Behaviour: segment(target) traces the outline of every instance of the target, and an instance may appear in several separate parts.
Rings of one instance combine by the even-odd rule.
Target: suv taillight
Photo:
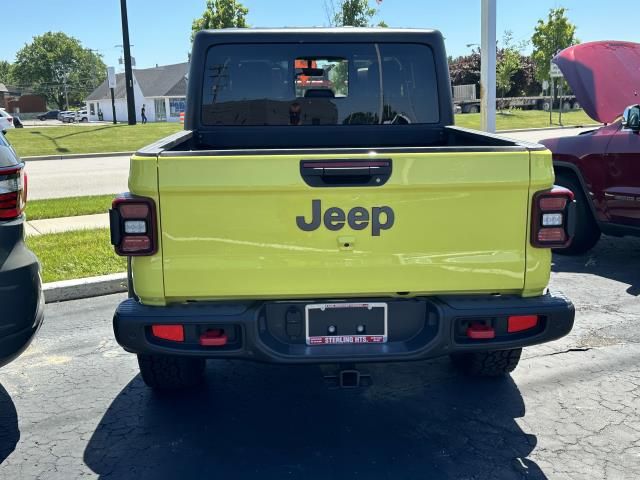
[[[20,216],[24,210],[26,203],[26,176],[24,172],[24,164],[7,168],[0,167],[0,220],[12,219]]]
[[[112,203],[112,208],[109,212],[110,218],[111,242],[114,246],[117,254],[123,256],[147,256],[155,254],[157,250],[157,238],[155,202],[152,198],[134,196],[129,194],[125,194],[114,199]]]
[[[573,192],[563,187],[554,186],[552,190],[537,192],[533,198],[531,236],[531,242],[533,246],[541,248],[563,248],[570,245],[574,231],[574,214],[575,204]]]

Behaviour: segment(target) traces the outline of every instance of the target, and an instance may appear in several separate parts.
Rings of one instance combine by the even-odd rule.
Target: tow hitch
[[[368,387],[372,385],[372,379],[370,374],[357,369],[354,364],[339,364],[336,372],[325,375],[324,378],[328,385],[333,388],[354,389],[360,387]]]

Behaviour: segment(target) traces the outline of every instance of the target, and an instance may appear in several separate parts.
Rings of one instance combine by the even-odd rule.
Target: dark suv
[[[24,226],[25,218],[23,213],[26,201],[26,177],[24,171],[24,165],[3,135],[0,133],[0,366],[5,365],[14,359],[28,346],[43,320],[44,300],[42,291],[39,262],[35,255],[24,244]]]
[[[37,117],[39,120],[43,121],[49,119],[58,119],[58,116],[60,112],[59,110],[53,110],[42,114]]]

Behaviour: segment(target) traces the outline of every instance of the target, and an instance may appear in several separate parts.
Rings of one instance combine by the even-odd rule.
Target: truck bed
[[[379,136],[370,135],[367,144],[354,145],[354,136],[350,137],[350,141],[344,144],[333,139],[324,145],[318,145],[318,135],[314,135],[314,141],[293,143],[291,139],[285,144],[279,145],[272,134],[269,139],[262,142],[248,131],[252,127],[219,132],[196,133],[186,130],[162,139],[138,151],[137,156],[183,156],[196,155],[261,153],[278,154],[282,152],[326,152],[337,153],[378,151],[393,152],[421,151],[432,152],[440,150],[473,152],[480,151],[536,151],[545,150],[544,146],[475,130],[454,126],[447,126],[439,129],[421,129],[419,137],[415,132],[397,131],[393,133],[394,141],[386,141]],[[242,141],[234,141],[236,135],[242,135]],[[233,145],[242,145],[241,149]]]

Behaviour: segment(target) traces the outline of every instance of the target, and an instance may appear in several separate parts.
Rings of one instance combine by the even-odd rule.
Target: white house
[[[141,121],[141,109],[144,104],[147,118],[149,122],[179,121],[179,114],[185,110],[186,93],[189,63],[181,63],[151,68],[133,70],[134,92],[136,114],[137,122]],[[96,121],[100,119],[100,112],[104,121],[113,121],[111,94],[106,80],[87,97],[86,102],[90,121]],[[117,121],[126,122],[128,117],[125,87],[125,73],[116,74],[115,102],[116,116]]]

